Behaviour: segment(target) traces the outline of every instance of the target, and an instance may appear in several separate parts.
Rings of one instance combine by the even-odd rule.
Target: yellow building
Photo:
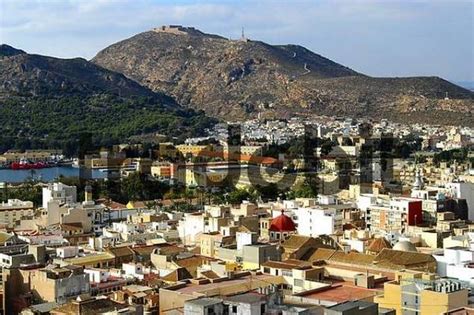
[[[0,224],[9,227],[14,227],[16,223],[25,217],[32,217],[34,213],[34,207],[33,202],[29,201],[23,201],[16,199],[10,199],[6,202],[0,203]]]
[[[0,156],[0,162],[5,163],[19,162],[22,159],[26,159],[33,162],[49,160],[52,156],[62,154],[61,150],[27,150],[24,152],[14,150],[10,150],[1,155]]]
[[[201,171],[189,168],[185,168],[185,185],[193,187],[194,186],[210,187],[223,185],[227,175],[225,172]]]
[[[231,245],[234,241],[234,238],[231,236],[224,236],[216,231],[212,233],[204,233],[200,235],[200,255],[208,257],[216,257],[216,251],[219,247]]]
[[[212,150],[212,147],[209,145],[193,145],[184,144],[180,145],[176,146],[177,151],[183,155],[185,157],[191,156],[193,157],[198,156],[203,152]]]
[[[441,314],[457,308],[463,307],[468,305],[468,291],[460,281],[435,278],[433,274],[405,271],[397,274],[396,280],[385,283],[383,295],[375,297],[374,302],[379,304],[379,308],[390,308],[395,309],[397,315],[408,314]]]
[[[262,155],[263,147],[261,146],[222,146],[224,147],[220,147],[225,154],[237,154],[255,156],[260,156]]]
[[[99,158],[94,158],[90,159],[90,168],[97,169],[117,169],[122,167],[131,163],[131,159],[125,158],[108,158],[101,157]]]
[[[97,252],[91,253],[89,255],[70,258],[65,259],[61,261],[56,262],[65,265],[72,265],[81,266],[84,268],[88,267],[101,268],[109,267],[115,265],[115,255],[111,253],[107,252]]]

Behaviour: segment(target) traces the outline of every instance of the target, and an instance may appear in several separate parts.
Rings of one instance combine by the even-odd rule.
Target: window
[[[265,304],[261,304],[260,309],[260,314],[265,314],[266,309],[266,305]]]
[[[290,270],[282,270],[282,276],[285,276],[292,277],[292,271]]]
[[[232,307],[232,313],[237,313],[237,307],[238,306],[234,305]]]
[[[304,281],[301,279],[294,279],[294,286],[301,287],[303,286]]]

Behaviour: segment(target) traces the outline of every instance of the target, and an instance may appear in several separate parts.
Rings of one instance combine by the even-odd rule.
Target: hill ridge
[[[140,33],[111,45],[100,51],[91,61],[106,68],[121,73],[154,91],[159,91],[173,96],[180,104],[205,111],[209,115],[224,119],[238,120],[253,117],[258,114],[262,117],[290,117],[296,114],[323,114],[376,118],[387,118],[397,121],[405,121],[407,115],[415,121],[437,124],[444,123],[444,117],[450,117],[450,123],[472,125],[473,93],[438,77],[377,78],[360,73],[298,45],[272,45],[256,40],[230,40],[217,35],[207,34],[196,29],[182,27],[177,30],[191,36],[177,36],[173,31],[148,31]]]

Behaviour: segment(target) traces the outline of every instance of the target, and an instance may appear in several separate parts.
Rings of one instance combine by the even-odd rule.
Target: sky
[[[113,43],[158,26],[170,24],[193,26],[204,32],[238,39],[243,26],[248,38],[275,44],[298,44],[355,70],[377,77],[396,76],[439,76],[452,81],[474,81],[474,1],[469,0],[292,0],[189,1],[149,0],[0,0],[0,42],[22,49],[28,52],[67,58],[77,57],[92,58],[97,52]]]

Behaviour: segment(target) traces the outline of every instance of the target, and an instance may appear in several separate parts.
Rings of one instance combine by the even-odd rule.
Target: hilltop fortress
[[[159,27],[155,28],[152,29],[153,32],[161,33],[165,33],[177,35],[205,35],[210,38],[212,38],[225,39],[225,38],[217,35],[207,34],[204,33],[197,29],[193,27],[187,27],[180,25],[164,25]],[[242,34],[240,38],[236,40],[228,39],[232,41],[245,42],[251,41],[246,37],[245,37],[243,30],[242,29]]]
[[[199,32],[201,31],[199,31],[193,27],[184,27],[181,25],[164,25],[159,27],[152,29],[152,31],[157,32],[161,32],[174,34],[179,35],[187,35],[191,33]]]

